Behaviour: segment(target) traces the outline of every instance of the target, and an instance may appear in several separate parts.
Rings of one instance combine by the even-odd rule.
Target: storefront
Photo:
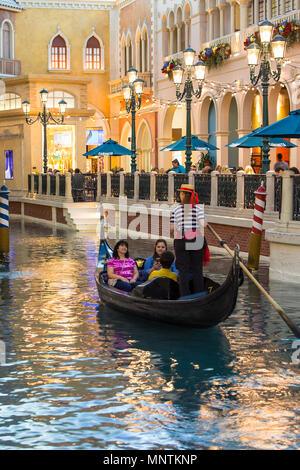
[[[74,169],[75,161],[75,125],[49,125],[47,128],[47,142],[48,164],[48,168],[51,168],[53,170],[58,170],[63,173],[70,169]]]
[[[103,144],[104,140],[104,132],[103,128],[99,127],[95,128],[90,128],[86,130],[86,152],[87,152],[93,149],[98,146]],[[92,173],[96,173],[99,172],[97,171],[104,172],[104,158],[98,157],[94,157],[90,159],[91,161],[91,171]]]

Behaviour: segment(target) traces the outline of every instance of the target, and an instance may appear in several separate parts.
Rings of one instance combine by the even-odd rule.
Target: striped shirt
[[[179,204],[173,209],[170,221],[171,224],[174,224],[174,232],[175,238],[184,238],[189,239],[201,236],[204,236],[204,223],[205,219],[204,212],[204,204],[196,204],[191,210],[190,204],[183,205]]]

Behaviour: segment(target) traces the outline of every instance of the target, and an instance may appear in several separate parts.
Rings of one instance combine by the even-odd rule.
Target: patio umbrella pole
[[[238,262],[242,270],[263,294],[272,305],[282,318],[296,337],[300,339],[300,329],[295,324],[287,315],[282,308],[266,291],[263,287],[251,273],[241,261]],[[225,241],[221,239],[221,238],[211,226],[207,224],[208,229],[210,230],[220,243],[221,246],[225,248],[232,258],[234,258],[234,253],[228,246]]]

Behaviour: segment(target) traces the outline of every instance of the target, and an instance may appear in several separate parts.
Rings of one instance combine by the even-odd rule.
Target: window
[[[67,69],[67,49],[65,40],[63,39],[61,35],[57,35],[53,40],[52,42],[51,49],[51,69],[59,70],[60,69]]]
[[[5,153],[5,179],[13,179],[13,151],[11,150],[6,150]]]
[[[13,58],[12,55],[12,30],[10,25],[6,20],[3,25],[2,33],[3,35],[3,58]]]
[[[263,21],[266,17],[265,1],[263,0],[259,0],[259,21]]]
[[[9,110],[21,108],[21,97],[13,93],[7,93],[0,95],[0,111],[7,110]]]
[[[102,69],[101,64],[101,51],[100,44],[98,40],[95,36],[92,36],[87,42],[86,46],[85,55],[85,70],[100,70]]]
[[[66,101],[68,109],[76,107],[75,106],[75,97],[72,95],[68,93],[61,90],[56,90],[48,93],[47,107],[52,108],[59,108],[59,101],[63,100]]]

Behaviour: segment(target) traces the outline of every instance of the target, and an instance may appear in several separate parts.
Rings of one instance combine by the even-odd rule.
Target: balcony
[[[122,94],[122,87],[129,82],[127,77],[123,77],[116,80],[111,81],[109,82],[110,90],[110,97],[116,97],[117,95]],[[150,72],[139,72],[138,75],[145,83],[144,86],[145,93],[147,93],[147,89],[150,89],[152,86],[152,73]]]
[[[16,76],[20,75],[21,71],[21,61],[19,60],[10,59],[6,58],[0,58],[0,76],[5,78],[7,76]]]

